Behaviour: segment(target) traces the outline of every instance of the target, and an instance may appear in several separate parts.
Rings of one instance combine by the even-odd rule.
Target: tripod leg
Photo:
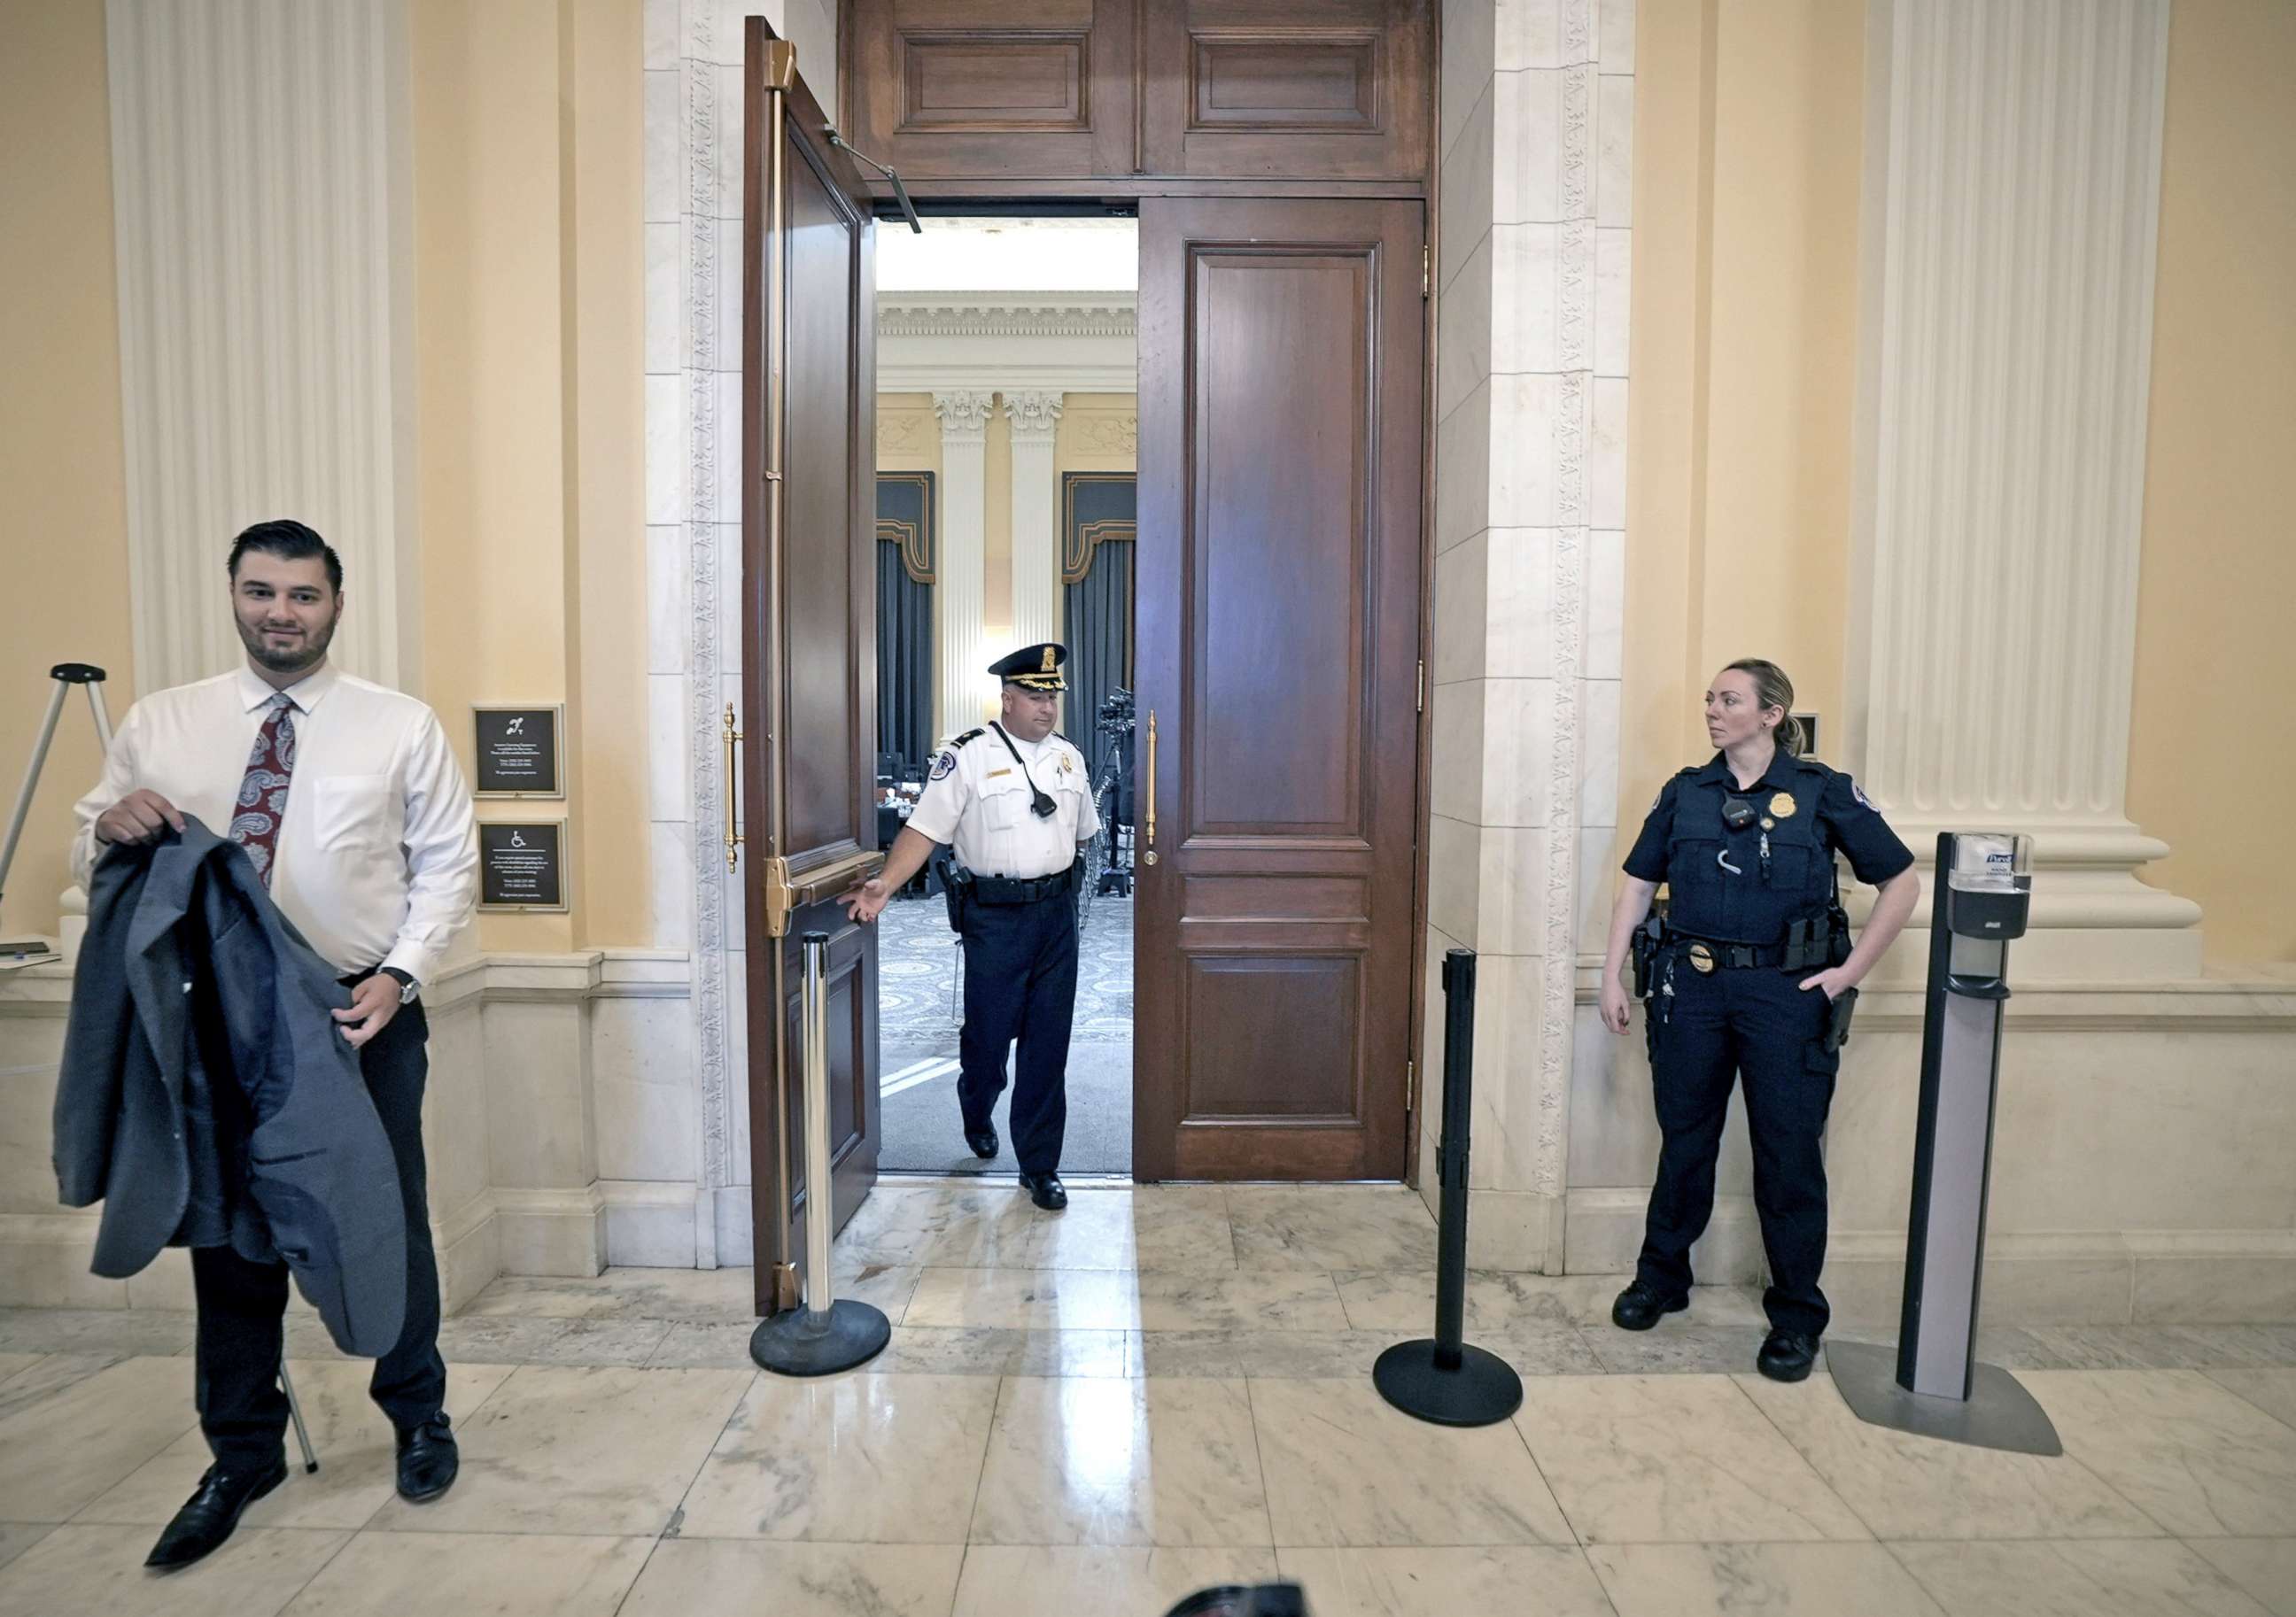
[[[303,1416],[283,1355],[278,1368],[278,1379],[288,1402],[291,1418],[304,1461],[307,1474],[316,1473],[318,1468],[318,1460],[310,1440]]]
[[[17,849],[60,715],[67,689],[64,681],[55,682],[8,825],[4,843],[0,843],[0,893],[4,893],[7,876]]]

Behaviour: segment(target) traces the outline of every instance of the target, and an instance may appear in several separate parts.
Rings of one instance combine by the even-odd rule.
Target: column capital
[[[995,393],[985,389],[963,389],[933,392],[934,409],[941,422],[944,442],[983,442],[987,422],[994,406]]]
[[[1054,439],[1063,408],[1064,394],[1055,389],[1025,389],[1004,392],[1003,396],[1014,442],[1037,438],[1048,444]]]

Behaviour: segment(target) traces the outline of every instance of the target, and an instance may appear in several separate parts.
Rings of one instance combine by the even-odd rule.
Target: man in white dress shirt
[[[1078,973],[1077,853],[1100,826],[1079,751],[1054,731],[1067,652],[1055,642],[1021,649],[989,666],[1003,681],[1000,722],[959,736],[936,757],[927,786],[879,876],[843,899],[854,919],[869,923],[942,844],[955,847],[965,970],[958,1094],[967,1144],[983,1160],[999,1155],[992,1109],[1005,1086],[1006,1057],[1017,1039],[1010,1123],[1021,1184],[1037,1207],[1057,1213],[1068,1204],[1058,1173],[1066,1115],[1065,1074]]]
[[[474,911],[478,862],[472,800],[436,715],[420,701],[333,670],[326,656],[343,609],[340,559],[316,532],[294,520],[260,523],[237,536],[228,559],[231,600],[247,661],[234,673],[142,698],[116,731],[101,783],[80,802],[73,868],[84,886],[106,846],[156,840],[193,815],[243,846],[277,907],[343,977],[353,1003],[335,1014],[360,1063],[398,1164],[406,1223],[407,1305],[401,1340],[375,1367],[370,1392],[398,1432],[398,1491],[411,1499],[436,1498],[458,1469],[438,1343],[440,1307],[421,1130],[427,1023],[418,995]],[[198,1316],[196,1381],[201,1425],[216,1462],[152,1551],[150,1565],[184,1565],[224,1542],[247,1505],[283,1482],[288,1407],[276,1381],[290,1280],[284,1264],[252,1262],[224,1245],[192,1251]]]

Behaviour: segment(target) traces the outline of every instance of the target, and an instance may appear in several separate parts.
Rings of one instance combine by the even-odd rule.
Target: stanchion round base
[[[1464,1427],[1494,1425],[1513,1416],[1522,1401],[1522,1381],[1510,1365],[1492,1353],[1470,1345],[1462,1345],[1460,1366],[1450,1370],[1436,1363],[1438,1343],[1431,1338],[1406,1342],[1384,1352],[1374,1364],[1374,1386],[1390,1403],[1406,1413],[1432,1423]]]
[[[761,1321],[752,1335],[750,1350],[754,1361],[763,1368],[794,1376],[815,1376],[835,1373],[868,1361],[889,1345],[890,1327],[887,1316],[873,1305],[849,1299],[835,1300],[826,1316],[808,1308],[791,1310]]]

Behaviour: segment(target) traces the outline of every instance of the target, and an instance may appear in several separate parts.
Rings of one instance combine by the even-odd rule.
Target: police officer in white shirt
[[[326,653],[343,611],[341,562],[317,534],[299,521],[258,523],[235,539],[228,561],[232,606],[247,661],[232,674],[146,696],[131,708],[114,736],[101,783],[79,803],[73,868],[84,886],[106,845],[148,842],[181,829],[186,813],[241,845],[280,910],[342,975],[353,1003],[335,1015],[354,1048],[397,1161],[406,1224],[408,1303],[400,1342],[374,1368],[370,1392],[398,1432],[398,1491],[418,1500],[444,1492],[458,1469],[438,1341],[440,1308],[421,1131],[427,1024],[418,995],[474,911],[478,862],[472,800],[438,719],[423,703],[330,668]],[[244,1507],[283,1481],[287,1403],[276,1383],[289,1282],[284,1264],[250,1262],[226,1246],[193,1249],[201,1420],[216,1462],[155,1548],[150,1564],[176,1566],[210,1552],[229,1535]]]
[[[959,1094],[966,1142],[980,1158],[994,1158],[1000,1148],[991,1113],[1005,1085],[1006,1054],[1018,1036],[1010,1125],[1021,1184],[1037,1207],[1057,1213],[1068,1204],[1058,1173],[1066,1116],[1065,1075],[1078,972],[1077,882],[1078,848],[1100,829],[1081,752],[1054,731],[1067,649],[1047,642],[1016,652],[989,666],[1003,681],[1000,721],[957,737],[935,760],[927,786],[879,876],[844,898],[855,920],[870,923],[942,844],[954,845],[958,868],[951,874],[960,914],[965,968]]]

